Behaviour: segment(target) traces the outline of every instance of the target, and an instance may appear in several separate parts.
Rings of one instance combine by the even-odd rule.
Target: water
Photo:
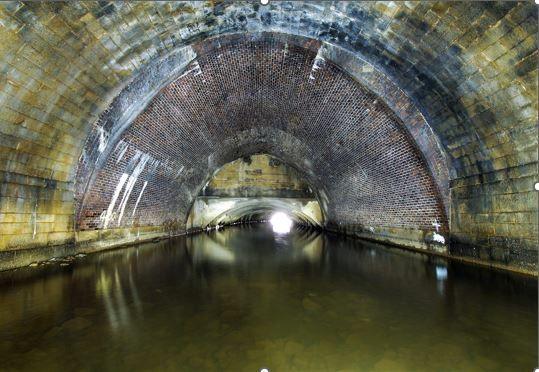
[[[537,366],[537,280],[445,261],[380,245],[294,229],[289,235],[276,235],[265,224],[227,230],[86,256],[67,266],[57,264],[0,274],[0,370],[109,370],[258,371],[263,368],[276,371],[530,371]]]

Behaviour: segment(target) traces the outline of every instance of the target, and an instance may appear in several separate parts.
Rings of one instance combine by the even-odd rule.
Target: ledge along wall
[[[223,2],[49,3],[4,2],[0,4],[0,193],[0,261],[3,268],[24,265],[35,259],[183,232],[188,209],[213,171],[238,157],[264,152],[277,157],[296,168],[317,191],[329,229],[417,248],[434,250],[521,270],[537,271],[537,193],[532,188],[537,179],[537,8],[532,2],[300,2],[272,1],[265,7],[256,2]]]

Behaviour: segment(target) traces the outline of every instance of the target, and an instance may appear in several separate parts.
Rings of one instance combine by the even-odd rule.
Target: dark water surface
[[[57,263],[0,274],[0,368],[10,370],[100,370],[259,371],[262,367],[274,371],[531,371],[537,364],[537,281],[533,279],[497,272],[349,239],[297,230],[287,235],[274,234],[266,225],[238,228],[86,256],[65,267]]]

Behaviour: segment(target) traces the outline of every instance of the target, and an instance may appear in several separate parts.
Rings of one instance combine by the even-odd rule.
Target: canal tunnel
[[[2,108],[1,263],[4,268],[20,266],[41,259],[78,250],[89,251],[131,242],[185,233],[188,214],[204,185],[218,168],[236,159],[266,153],[297,170],[313,190],[324,216],[323,229],[525,271],[536,271],[537,244],[537,130],[536,7],[528,2],[483,3],[345,2],[222,2],[53,3],[7,2],[0,6],[2,26]]]
[[[207,1],[0,1],[0,356],[0,370],[61,370],[310,371],[531,370],[537,366],[538,156],[537,5],[530,1],[348,1],[213,0]]]

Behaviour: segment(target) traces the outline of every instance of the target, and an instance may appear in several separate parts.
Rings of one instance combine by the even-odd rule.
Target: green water
[[[86,256],[64,267],[57,263],[0,274],[0,370],[60,371],[83,370],[101,371],[140,370],[218,371],[315,371],[529,371],[537,366],[537,284],[535,280],[428,257],[378,245],[295,229],[288,235],[276,235],[265,224],[227,230]]]

